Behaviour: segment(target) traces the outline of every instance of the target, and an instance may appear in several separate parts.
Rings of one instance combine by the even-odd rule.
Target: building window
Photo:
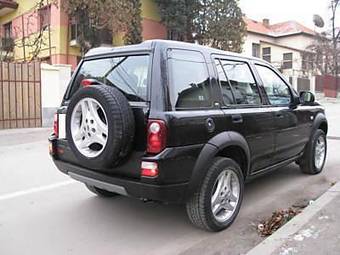
[[[14,41],[12,37],[12,22],[10,22],[3,25],[4,36],[1,40],[1,49],[5,51],[13,51],[14,45]]]
[[[271,48],[269,47],[265,47],[263,48],[262,49],[262,58],[268,62],[271,62]]]
[[[284,53],[283,56],[283,63],[282,68],[285,69],[292,69],[293,63],[293,53]]]
[[[75,19],[72,19],[70,22],[70,40],[77,40],[79,32],[79,28],[78,24]]]
[[[51,18],[51,7],[52,6],[48,5],[40,9],[39,10],[40,25],[40,29],[43,30],[47,28],[50,24]]]
[[[4,31],[4,38],[11,38],[12,36],[12,22],[8,22],[10,23],[7,23],[3,25]]]
[[[252,56],[254,57],[258,57],[259,59],[260,55],[260,44],[254,43],[252,43]]]

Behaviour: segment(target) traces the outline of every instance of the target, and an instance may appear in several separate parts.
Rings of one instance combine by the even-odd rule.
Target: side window
[[[226,74],[228,79],[237,104],[243,104],[254,105],[261,104],[261,101],[258,88],[254,78],[249,67],[247,63],[237,61],[233,61],[221,60],[222,66]]]
[[[234,100],[230,85],[227,78],[226,77],[221,64],[219,60],[217,59],[215,59],[215,63],[219,80],[224,103],[226,105],[234,104]]]
[[[256,67],[261,78],[263,82],[264,87],[269,100],[272,105],[288,105],[291,101],[291,93],[289,88],[287,84],[285,84],[281,78],[272,70],[266,66],[256,65]]]
[[[203,55],[199,52],[186,50],[171,49],[168,53],[169,74],[170,90],[170,98],[171,104],[174,109],[189,108],[204,108],[212,106],[211,94],[211,90],[207,68]]]

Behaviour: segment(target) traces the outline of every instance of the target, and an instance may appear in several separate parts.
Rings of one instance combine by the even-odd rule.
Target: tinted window
[[[227,79],[224,72],[220,62],[217,58],[215,61],[215,62],[218,75],[222,93],[224,104],[228,105],[229,104],[233,104],[234,102],[233,94],[232,93],[231,88]]]
[[[269,68],[264,66],[256,65],[256,67],[261,78],[263,82],[264,87],[269,100],[272,105],[286,105],[290,103],[291,101],[291,94],[288,85],[284,83],[280,77],[272,70]]]
[[[209,77],[203,55],[199,52],[182,50],[170,50],[168,53],[169,61],[168,59],[170,76],[169,78],[170,82],[170,96],[171,104],[175,109],[186,108],[196,108],[209,107],[211,106]]]
[[[222,65],[231,86],[237,104],[252,104],[252,105],[261,103],[261,101],[258,88],[249,67],[246,63],[242,62],[233,61],[221,60]]]
[[[87,79],[95,79],[107,85],[114,86],[124,93],[127,98],[131,101],[141,101],[146,100],[147,94],[147,84],[149,64],[149,56],[126,56],[122,57],[118,57],[84,61],[75,79],[71,94],[80,87],[82,80]]]

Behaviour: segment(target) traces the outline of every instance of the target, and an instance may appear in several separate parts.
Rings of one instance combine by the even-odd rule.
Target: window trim
[[[168,106],[171,111],[191,111],[198,110],[196,111],[203,110],[211,110],[216,109],[216,107],[214,103],[216,101],[215,99],[212,82],[211,79],[211,72],[210,74],[208,63],[203,52],[196,50],[187,49],[175,47],[169,47],[171,48],[167,48],[166,52],[167,78],[167,86],[168,102]],[[171,78],[172,68],[169,62],[172,59],[169,53],[172,50],[179,50],[189,52],[193,52],[198,53],[202,56],[203,60],[203,62],[199,62],[183,60],[183,61],[196,63],[200,63],[205,65],[206,72],[208,76],[210,95],[210,101],[211,105],[210,106],[200,107],[190,107],[176,108],[176,107],[172,105],[171,99],[172,87],[171,82]]]
[[[294,94],[292,90],[292,87],[282,78],[281,74],[276,71],[275,69],[268,65],[261,63],[254,63],[254,66],[259,78],[261,82],[261,86],[264,88],[263,91],[266,97],[270,107],[289,107],[294,101]],[[273,105],[270,101],[266,91],[265,88],[263,80],[257,68],[257,66],[261,66],[267,68],[276,74],[283,83],[287,86],[291,96],[291,100],[289,104],[285,104]]]
[[[218,94],[219,92],[222,98],[222,106],[230,108],[230,107],[243,108],[256,108],[260,107],[264,105],[264,99],[261,92],[259,83],[258,82],[249,62],[243,59],[229,58],[228,56],[218,55],[213,55],[213,60],[217,59],[221,64],[221,60],[229,61],[234,62],[239,62],[243,63],[247,65],[256,85],[258,92],[259,97],[260,99],[260,103],[258,104],[237,104],[236,101],[233,88],[230,83],[228,77],[224,68],[222,68],[224,73],[227,78],[230,87],[233,95],[234,100],[234,104],[225,105],[222,95],[222,91],[220,82],[219,77],[217,72],[217,68],[214,61],[213,63],[214,69],[218,82],[219,86],[219,89]]]

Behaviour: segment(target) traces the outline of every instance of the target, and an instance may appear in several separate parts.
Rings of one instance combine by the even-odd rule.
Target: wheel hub
[[[315,167],[319,169],[321,168],[324,162],[325,158],[325,153],[326,145],[325,140],[323,136],[320,136],[317,140],[316,142],[314,155],[315,159],[314,161],[315,163]]]
[[[96,100],[92,98],[84,98],[78,102],[74,109],[72,113],[71,120],[71,132],[73,140],[79,152],[83,155],[87,157],[92,158],[98,156],[104,149],[107,143],[108,131],[107,118],[104,110],[100,103]]]
[[[240,185],[239,180],[235,172],[229,169],[222,171],[215,182],[211,198],[211,208],[214,216],[216,220],[220,222],[224,222],[230,218],[233,214],[236,209],[239,200],[240,194]]]

